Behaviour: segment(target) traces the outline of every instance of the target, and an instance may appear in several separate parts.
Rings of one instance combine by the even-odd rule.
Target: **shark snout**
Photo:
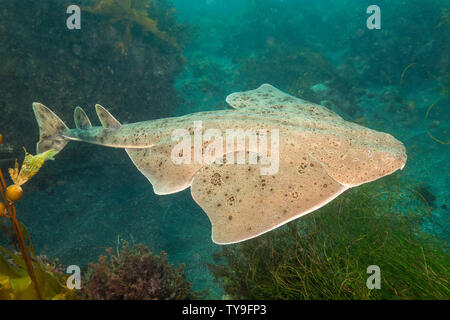
[[[393,172],[399,169],[402,170],[406,164],[407,158],[406,149],[404,145],[399,141],[390,135],[391,142],[388,146],[384,146],[383,159],[386,164],[392,173]]]
[[[407,158],[407,156],[405,152],[401,153],[394,153],[388,154],[387,158],[387,162],[391,163],[393,171],[395,171],[399,169],[402,170],[406,164]]]
[[[393,163],[396,163],[397,168],[402,169],[405,165],[407,160],[407,156],[406,149],[402,142],[401,142],[388,133],[387,135],[389,136],[390,142],[391,156]]]

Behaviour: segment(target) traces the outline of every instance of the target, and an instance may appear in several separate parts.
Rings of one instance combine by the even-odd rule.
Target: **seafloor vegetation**
[[[223,247],[221,252],[215,255],[217,264],[210,264],[209,268],[220,282],[229,298],[236,299],[447,299],[450,295],[448,260],[448,247],[446,243],[427,234],[420,230],[420,224],[429,217],[431,209],[422,195],[414,189],[404,186],[399,179],[394,177],[362,186],[348,191],[343,195],[316,212],[269,233],[238,245]],[[381,290],[367,288],[366,281],[370,275],[365,272],[370,265],[379,265],[381,272]]]
[[[107,249],[109,257],[100,256],[98,264],[90,263],[81,289],[81,274],[77,274],[79,288],[69,288],[67,284],[70,272],[57,259],[53,260],[44,255],[37,256],[28,231],[24,224],[20,221],[17,213],[16,204],[23,196],[22,186],[38,173],[45,161],[49,159],[54,160],[53,156],[58,153],[53,148],[40,154],[34,155],[27,153],[21,166],[16,160],[15,167],[9,169],[10,180],[14,183],[7,186],[5,177],[0,167],[0,224],[3,237],[9,238],[9,249],[0,245],[0,300],[39,299],[65,300],[70,299],[121,300],[188,299],[201,298],[204,293],[194,293],[191,289],[191,284],[185,278],[183,265],[177,268],[169,262],[165,251],[156,256],[143,244],[131,246],[125,241],[118,241],[116,251],[111,248]],[[0,133],[0,146],[3,142],[3,137]],[[3,222],[9,219],[9,225]],[[19,253],[14,249],[20,249]]]
[[[68,275],[63,272],[59,272],[53,267],[46,263],[42,256],[37,257],[27,228],[21,223],[17,214],[16,204],[23,196],[22,186],[32,178],[40,169],[46,160],[52,159],[56,153],[54,149],[49,150],[34,156],[27,153],[21,166],[16,162],[14,168],[9,169],[10,178],[13,183],[7,186],[3,172],[0,168],[0,215],[2,230],[7,230],[3,220],[9,220],[11,231],[8,235],[16,248],[20,250],[19,254],[0,245],[0,300],[33,299],[69,299],[75,296],[76,292],[69,289],[66,285]],[[3,137],[0,133],[0,146],[3,142]]]
[[[192,284],[186,280],[182,266],[176,267],[168,261],[166,252],[162,252],[158,255],[153,254],[145,245],[141,244],[130,247],[126,242],[115,251],[111,248],[107,248],[108,256],[100,256],[97,264],[90,263],[85,277],[81,280],[82,290],[69,289],[66,284],[69,277],[66,267],[57,260],[53,260],[43,255],[36,256],[26,228],[21,224],[22,231],[26,234],[30,249],[33,269],[35,277],[30,275],[22,255],[0,246],[0,300],[24,300],[37,299],[60,300],[85,299],[92,300],[146,300],[199,299],[205,296],[206,292],[195,292],[191,290]]]
[[[98,264],[90,263],[86,279],[81,294],[82,299],[107,300],[160,300],[177,299],[175,300],[200,298],[202,296],[191,291],[191,284],[185,278],[183,266],[177,268],[168,262],[167,254],[163,251],[158,255],[153,254],[144,244],[136,245],[131,247],[126,241],[123,244],[118,246],[116,252],[111,248],[107,249],[108,256],[100,256]]]

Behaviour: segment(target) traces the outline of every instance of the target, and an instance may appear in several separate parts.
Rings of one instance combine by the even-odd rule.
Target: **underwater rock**
[[[0,88],[0,94],[3,98],[1,107],[0,128],[8,141],[16,140],[19,145],[31,146],[34,138],[22,128],[32,127],[28,114],[22,110],[22,106],[27,105],[32,98],[46,101],[55,106],[60,114],[68,116],[68,112],[72,113],[72,107],[82,103],[101,101],[106,105],[114,106],[124,121],[130,120],[132,115],[140,114],[147,119],[171,115],[173,108],[179,100],[173,84],[174,77],[181,71],[182,63],[181,52],[165,42],[147,35],[139,27],[131,28],[132,36],[128,42],[125,53],[116,45],[126,38],[126,31],[121,23],[110,24],[107,18],[88,13],[83,15],[82,24],[82,32],[66,30],[64,23],[58,24],[61,19],[61,13],[66,13],[66,5],[60,1],[50,0],[41,2],[33,2],[26,5],[19,1],[3,2],[2,12],[7,12],[0,21],[1,35],[0,60],[5,61],[0,68],[0,74],[3,84]],[[152,9],[152,16],[159,21],[159,29],[172,31],[183,42],[186,37],[169,11],[170,5],[168,1],[160,0],[158,9]],[[141,105],[151,106],[145,109]],[[45,55],[41,50],[45,47]]]
[[[430,206],[433,207],[435,207],[435,201],[437,200],[436,196],[432,193],[429,186],[423,183],[424,184],[421,184],[415,188],[416,192],[420,195],[419,199],[420,199]]]
[[[328,86],[322,83],[319,83],[311,87],[311,90],[315,93],[324,93],[329,90]]]

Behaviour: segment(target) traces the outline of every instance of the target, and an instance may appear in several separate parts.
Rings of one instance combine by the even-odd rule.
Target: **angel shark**
[[[74,113],[76,129],[69,129],[57,115],[40,103],[32,103],[40,132],[40,139],[36,146],[38,154],[53,148],[60,152],[71,139],[125,150],[134,164],[152,184],[155,193],[160,195],[175,193],[190,187],[193,198],[207,214],[212,224],[212,240],[218,244],[230,244],[253,238],[322,207],[348,189],[380,178],[403,168],[407,158],[404,145],[389,134],[376,131],[345,120],[335,113],[324,107],[287,94],[268,84],[264,84],[257,89],[244,92],[237,92],[227,96],[226,101],[233,109],[190,114],[180,117],[168,118],[121,125],[105,108],[96,104],[96,112],[102,126],[93,127],[85,112],[77,106]],[[229,163],[225,158],[228,149],[217,149],[211,154],[214,161],[198,161],[175,163],[172,156],[180,142],[173,138],[173,132],[182,129],[192,134],[197,130],[194,124],[199,122],[203,125],[200,134],[211,128],[224,135],[228,129],[241,128],[246,131],[264,129],[277,131],[279,140],[277,147],[278,157],[277,171],[271,174],[261,174],[262,163]],[[262,151],[245,143],[240,145],[232,152],[260,157]],[[215,140],[225,144],[216,134],[215,138],[201,140],[201,153],[205,153]],[[275,147],[271,143],[265,155],[274,154]]]

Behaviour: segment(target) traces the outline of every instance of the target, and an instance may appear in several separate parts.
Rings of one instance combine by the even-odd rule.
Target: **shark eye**
[[[370,158],[373,156],[373,151],[369,149],[369,150],[366,151],[367,156]]]

